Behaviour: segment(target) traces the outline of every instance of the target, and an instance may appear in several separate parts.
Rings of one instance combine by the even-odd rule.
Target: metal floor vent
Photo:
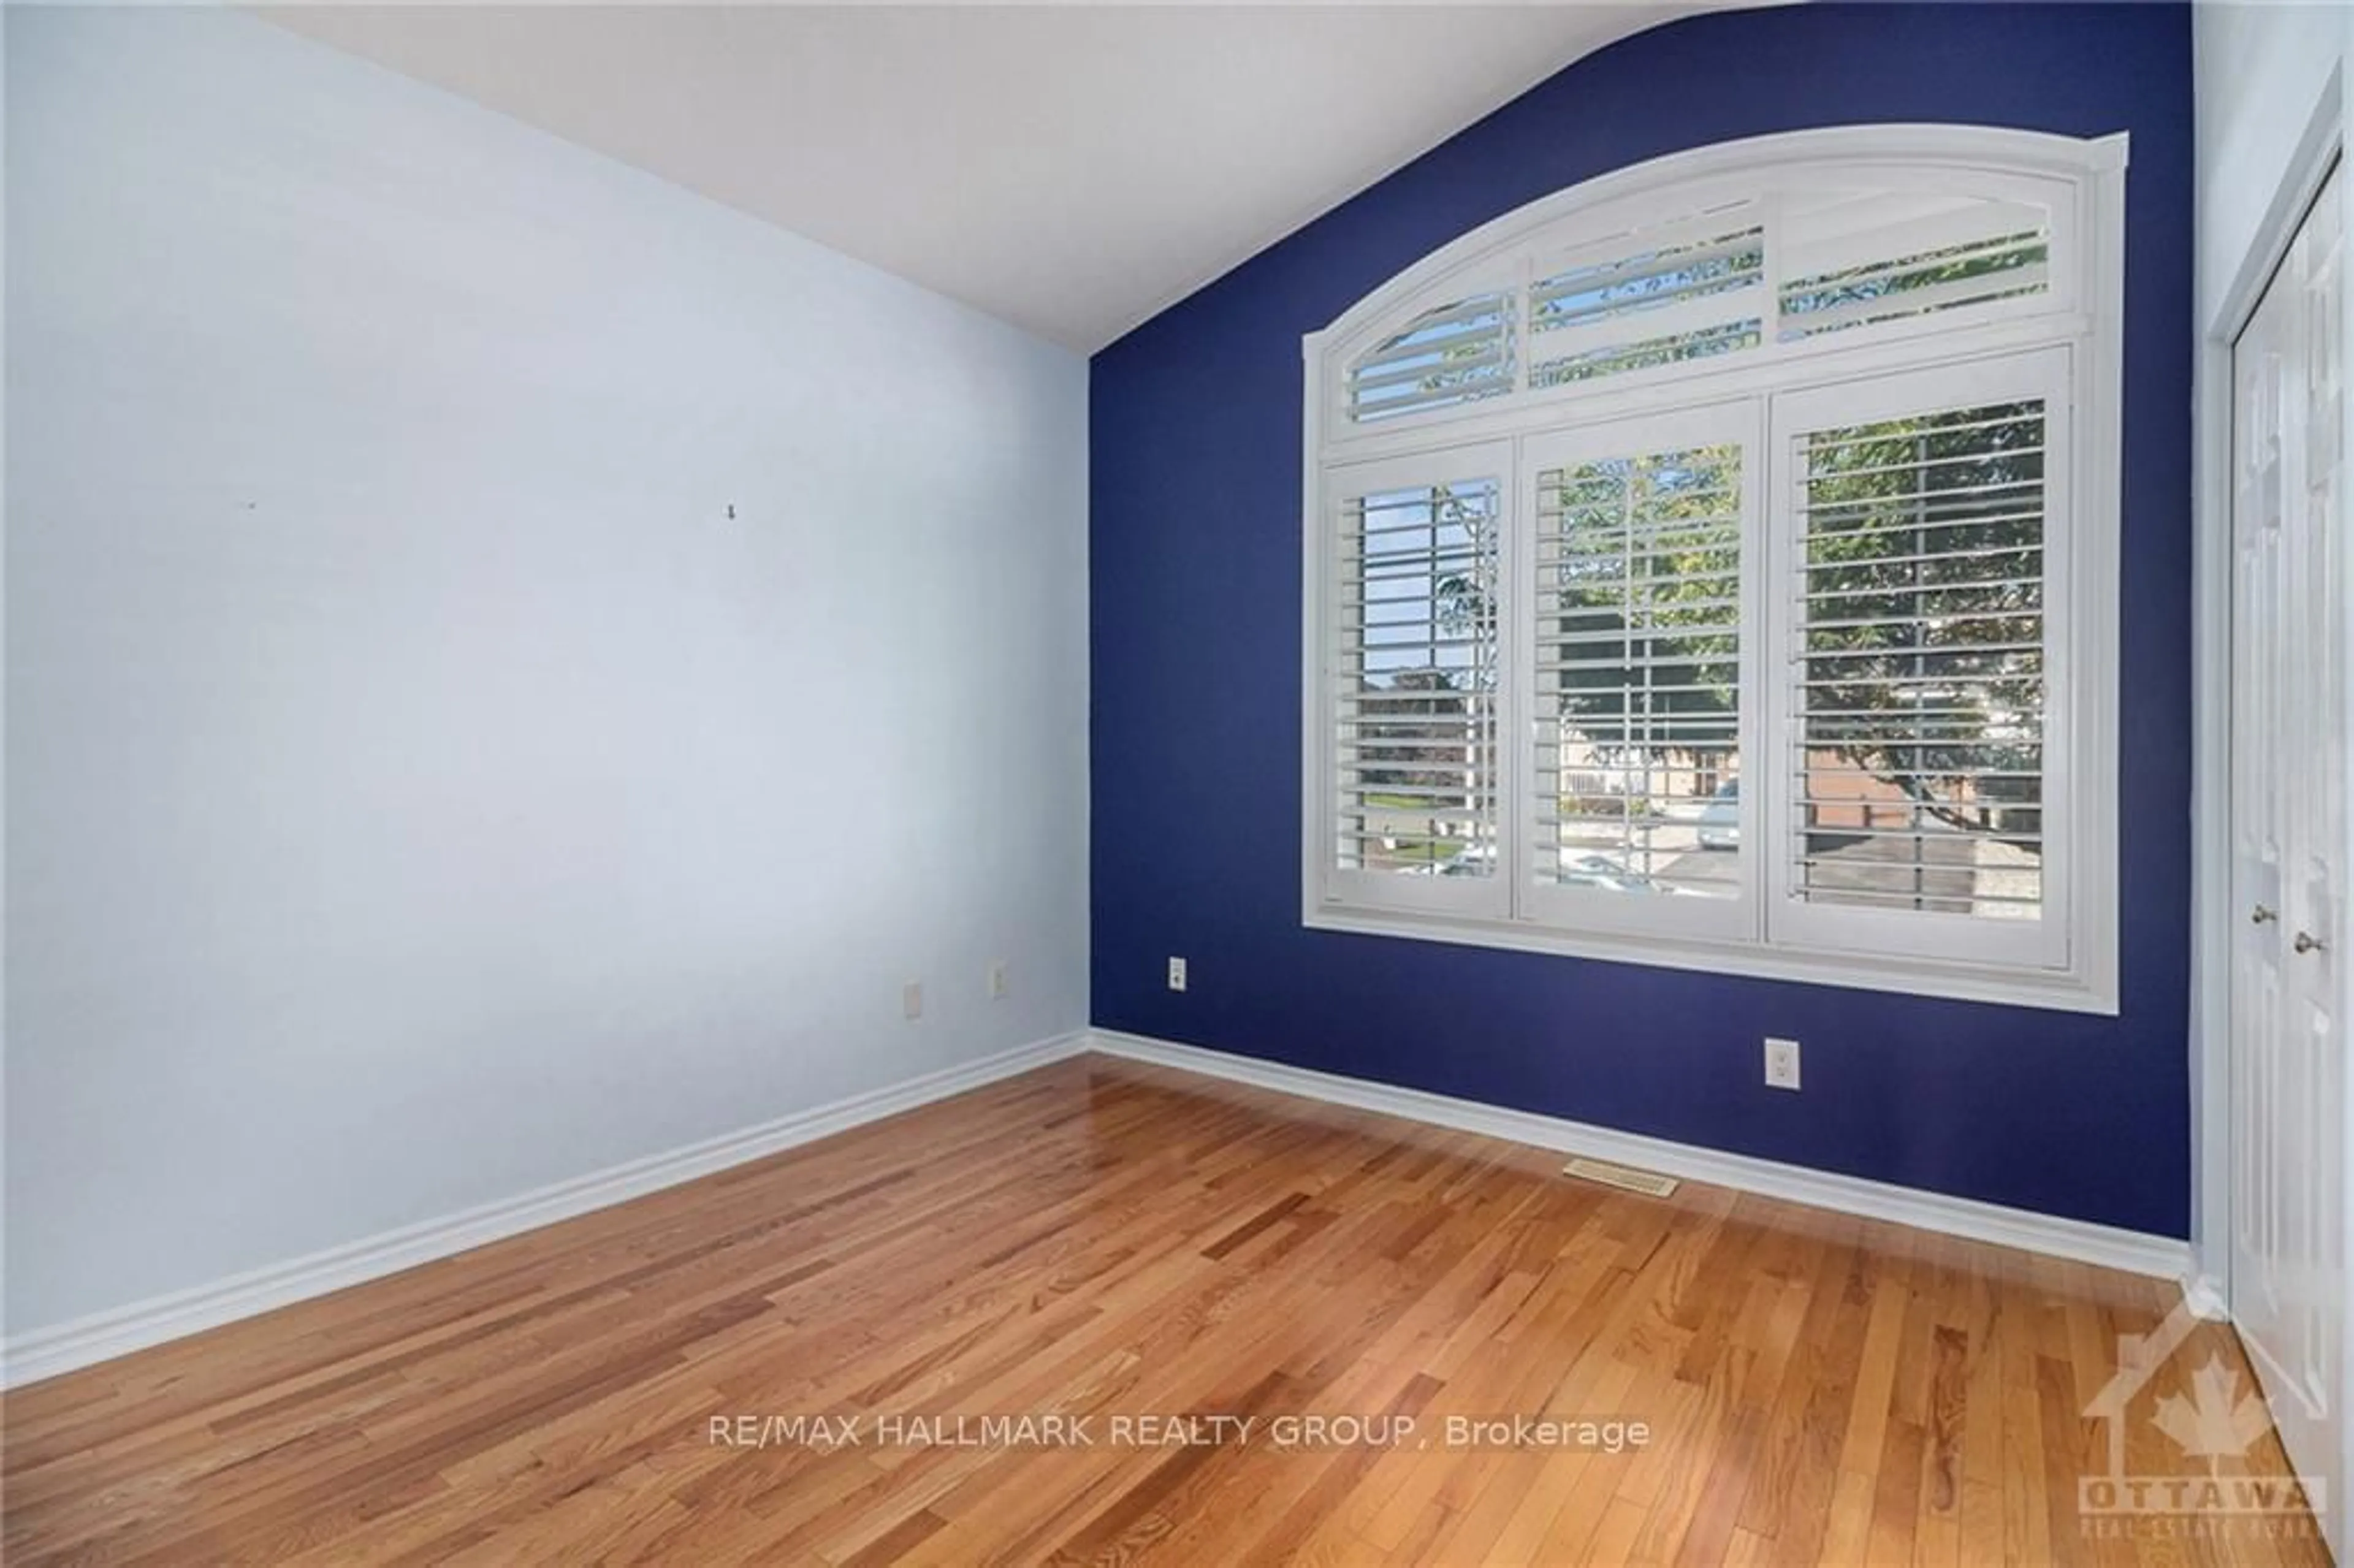
[[[1563,1169],[1565,1175],[1657,1198],[1666,1198],[1675,1192],[1679,1184],[1676,1179],[1650,1171],[1584,1158],[1571,1160]]]

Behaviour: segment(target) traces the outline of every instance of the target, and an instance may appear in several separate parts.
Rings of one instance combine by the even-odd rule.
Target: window
[[[1560,194],[1450,245],[1310,339],[1305,918],[1317,926],[2091,1011],[2115,1011],[2115,657],[2122,137],[2090,143],[1979,128],[1881,127],[1801,133],[1685,154]]]
[[[1344,586],[1335,606],[1334,668],[1342,673],[1333,704],[1333,753],[1340,791],[1332,865],[1354,877],[1492,878],[1497,839],[1500,652],[1494,602],[1506,450],[1463,454],[1465,470],[1437,480],[1379,470],[1356,474],[1340,508],[1335,543]],[[1459,892],[1450,886],[1426,889],[1435,896]]]
[[[1531,913],[1555,924],[1736,937],[1747,927],[1755,894],[1744,855],[1701,849],[1701,819],[1723,799],[1737,800],[1747,701],[1743,685],[1746,569],[1753,559],[1756,443],[1749,410],[1737,406],[1555,431],[1528,441],[1524,453],[1533,478],[1532,620],[1526,637],[1532,696],[1527,902]]]

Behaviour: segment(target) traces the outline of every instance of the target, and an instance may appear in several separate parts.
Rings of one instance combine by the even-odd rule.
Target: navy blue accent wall
[[[2189,1214],[2188,966],[2192,171],[2190,16],[2178,5],[1812,5],[1696,17],[1648,31],[1581,61],[1106,348],[1093,359],[1091,400],[1093,1014],[1097,1024],[2045,1213],[2180,1237]],[[2113,1019],[1306,930],[1299,919],[1301,340],[1400,270],[1469,229],[1544,194],[1643,159],[1720,141],[1837,122],[1985,122],[2083,136],[2131,132],[2124,432],[2122,1016]],[[1796,1035],[1807,1054],[1803,1094],[1763,1087],[1761,1037]],[[1165,990],[1165,959],[1190,959],[1190,990]]]

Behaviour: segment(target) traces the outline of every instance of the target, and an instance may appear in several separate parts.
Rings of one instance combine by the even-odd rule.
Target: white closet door
[[[2321,1481],[2338,1475],[2343,1423],[2338,1396],[2344,1342],[2343,986],[2346,936],[2348,696],[2344,676],[2349,558],[2344,535],[2342,354],[2344,332],[2339,175],[2332,175],[2234,350],[2234,581],[2232,841],[2236,936],[2232,967],[2233,1316],[2261,1372],[2283,1440],[2302,1476]]]

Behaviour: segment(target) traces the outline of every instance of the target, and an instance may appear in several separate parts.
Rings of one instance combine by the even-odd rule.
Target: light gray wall
[[[2196,101],[2198,237],[2197,285],[2202,332],[2211,323],[2329,79],[2354,48],[2354,6],[2322,4],[2200,4],[2193,10]]]
[[[7,9],[6,745],[8,753],[6,1197],[8,1330],[19,1334],[499,1198],[1080,1026],[1086,1020],[1085,363],[904,282],[474,107],[229,12]],[[1013,997],[985,1000],[986,966],[1010,960]],[[902,1020],[901,984],[921,979],[928,1015]]]

